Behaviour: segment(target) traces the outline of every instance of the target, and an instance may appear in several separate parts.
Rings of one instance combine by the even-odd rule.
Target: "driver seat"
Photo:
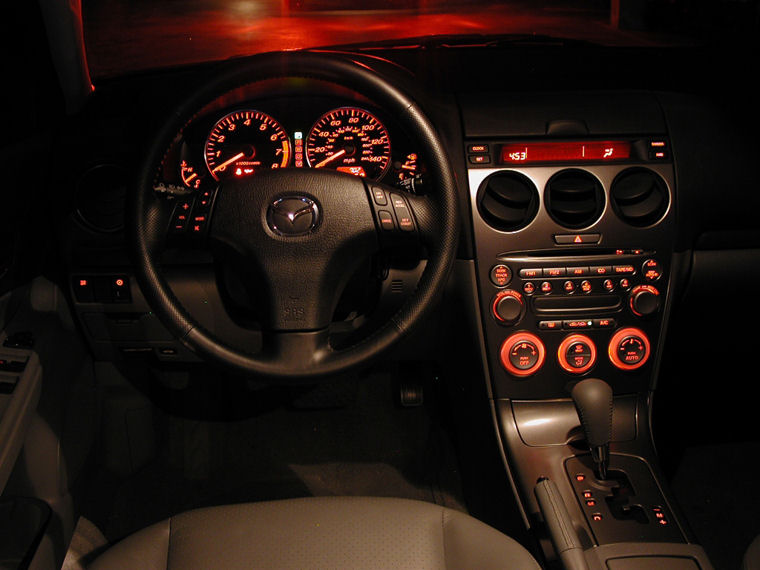
[[[541,568],[529,552],[514,540],[470,516],[454,510],[421,501],[390,498],[346,497],[315,497],[212,507],[185,512],[139,531],[116,544],[99,557],[89,568],[97,570],[129,569],[294,568],[383,568],[537,569]]]

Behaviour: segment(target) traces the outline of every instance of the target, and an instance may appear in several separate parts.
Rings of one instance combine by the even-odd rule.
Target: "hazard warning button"
[[[598,244],[601,239],[601,234],[597,233],[585,233],[583,234],[558,234],[554,235],[554,240],[557,245],[567,245],[590,244]]]

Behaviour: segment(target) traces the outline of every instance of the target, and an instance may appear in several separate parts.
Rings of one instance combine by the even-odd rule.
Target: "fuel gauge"
[[[180,164],[180,176],[183,183],[188,189],[198,189],[202,181],[201,176],[196,169],[185,160],[182,160]]]

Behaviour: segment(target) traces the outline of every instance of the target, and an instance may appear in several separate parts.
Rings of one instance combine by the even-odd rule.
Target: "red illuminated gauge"
[[[405,157],[403,161],[395,161],[393,166],[398,180],[413,179],[418,173],[418,155],[415,153],[410,153]]]
[[[213,127],[205,143],[204,153],[208,170],[216,180],[239,178],[250,176],[262,170],[288,167],[291,154],[291,147],[289,139],[285,131],[277,121],[265,113],[254,110],[239,110],[222,117]]]
[[[201,181],[201,177],[194,167],[189,164],[186,160],[182,160],[180,164],[180,175],[183,183],[187,188],[194,189],[199,188]]]
[[[385,173],[390,163],[391,151],[389,135],[385,127],[375,116],[364,110],[352,107],[343,107],[331,111],[320,117],[310,131],[307,140],[306,148],[309,165],[313,168],[327,168],[376,180],[380,179]]]

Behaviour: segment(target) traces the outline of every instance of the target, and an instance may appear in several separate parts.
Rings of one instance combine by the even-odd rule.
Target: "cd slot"
[[[554,297],[550,296],[538,297],[533,299],[533,307],[536,315],[551,315],[585,313],[599,313],[614,312],[620,309],[622,305],[621,297],[617,295],[600,295],[596,296],[584,296]]]

